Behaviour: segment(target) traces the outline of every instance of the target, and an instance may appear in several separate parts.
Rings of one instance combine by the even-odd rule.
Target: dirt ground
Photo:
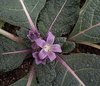
[[[0,86],[8,86],[12,83],[18,80],[22,77],[26,75],[27,74],[29,70],[33,60],[30,58],[26,60],[22,63],[22,65],[21,66],[14,70],[6,73],[0,74]]]

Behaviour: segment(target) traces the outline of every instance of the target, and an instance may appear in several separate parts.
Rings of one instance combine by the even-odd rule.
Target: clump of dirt
[[[5,23],[3,28],[2,26],[2,28],[8,32],[13,34],[17,36],[16,30],[19,30],[21,28],[16,26],[15,26],[8,23]]]
[[[86,0],[80,0],[80,8],[82,8]]]
[[[75,47],[74,51],[71,52],[74,53],[72,52],[77,53],[88,53],[93,54],[100,55],[100,50],[96,48],[91,47],[86,45],[80,44],[76,44],[76,49]],[[100,45],[99,43],[98,45]]]
[[[27,59],[23,62],[21,66],[16,69],[15,70],[4,73],[0,74],[0,86],[8,86],[18,80],[26,75],[29,71],[32,64],[33,59],[29,58],[30,59]]]

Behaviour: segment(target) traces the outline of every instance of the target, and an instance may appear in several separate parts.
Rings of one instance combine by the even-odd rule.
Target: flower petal
[[[35,51],[40,48],[38,47],[40,46],[37,46],[34,42],[31,46],[32,50]]]
[[[44,46],[46,42],[40,38],[39,37],[36,41],[35,39],[36,44],[40,47],[43,48],[43,46]]]
[[[35,59],[35,61],[37,65],[42,63],[43,62],[37,59]]]
[[[47,52],[46,52],[42,49],[39,53],[39,58],[41,59],[45,59],[47,56]]]
[[[34,52],[33,54],[32,52],[33,58],[35,58],[36,65],[37,64],[45,64],[46,62],[45,58],[44,60],[39,59],[38,52]]]
[[[32,52],[33,58],[35,58],[36,65],[37,64],[41,64],[41,60],[38,59],[38,52],[34,52],[33,54]]]
[[[33,58],[37,58],[38,56],[37,57],[38,52],[33,52],[35,53],[32,53]]]
[[[55,39],[55,36],[50,32],[48,32],[47,43],[49,44],[53,44]]]
[[[32,42],[39,38],[40,37],[40,33],[36,32],[32,31],[34,30],[29,30],[29,32],[27,36]]]
[[[33,43],[34,40],[34,35],[32,31],[29,31],[29,34],[27,36]]]
[[[53,45],[52,46],[52,51],[55,52],[62,52],[61,47],[59,44],[55,44]]]
[[[56,56],[56,54],[52,52],[49,52],[48,55],[48,57],[50,60],[51,61],[55,60]]]

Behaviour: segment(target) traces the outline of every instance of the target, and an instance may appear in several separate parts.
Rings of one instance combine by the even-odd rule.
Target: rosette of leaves
[[[100,49],[100,46],[93,43],[100,43],[100,16],[99,18],[100,10],[100,0],[86,0],[85,4],[84,5],[80,10],[79,7],[79,0],[47,0],[46,4],[44,0],[33,0],[27,1],[29,0],[24,0],[29,12],[34,22],[38,27],[38,28],[42,35],[44,37],[50,26],[52,23],[52,31],[55,35],[56,37],[56,41],[54,41],[58,43],[62,46],[64,53],[68,53],[72,51],[75,47],[75,43],[79,43],[92,46],[93,47]],[[99,86],[100,84],[100,62],[100,55],[81,53],[78,54],[64,55],[59,56],[63,58],[66,63],[71,67],[86,85],[87,86],[95,86],[93,85]],[[45,65],[35,65],[36,75],[36,79],[33,80],[33,82],[32,86],[79,86],[79,84],[77,80],[61,65],[57,62],[53,62]],[[29,28],[26,17],[23,11],[20,6],[18,0],[16,0],[12,3],[12,1],[4,0],[0,4],[1,6],[0,11],[0,15],[1,19],[10,23],[21,27],[21,30],[16,33],[26,41],[27,39],[26,34]],[[26,85],[27,79],[27,77],[24,77],[24,78],[13,84],[10,86],[19,86],[22,82],[23,86]],[[16,60],[17,58],[16,65],[18,61],[19,62],[18,64],[19,66],[22,62],[23,60],[24,59],[20,58],[21,55],[17,56],[16,53],[12,61]],[[7,59],[2,61],[2,55],[0,61],[5,63],[9,65],[14,65],[10,63],[15,63],[10,61],[12,60],[6,57]],[[4,70],[9,71],[7,68],[11,68],[9,69],[11,70],[18,67],[6,66]],[[13,51],[16,50],[20,49],[22,46],[19,48],[17,46],[11,47]],[[3,50],[2,48],[0,49],[4,51],[3,52],[8,51],[10,51],[9,48]],[[28,47],[29,48],[30,48],[27,43],[27,41],[24,48]],[[68,34],[71,33],[68,38],[65,36]],[[1,71],[3,71],[3,67],[1,63]],[[37,2],[32,4],[33,3],[30,1]],[[10,4],[15,4],[14,6]],[[72,32],[72,30],[73,26],[74,28]],[[8,47],[11,43],[7,45]],[[22,60],[19,61],[19,59],[23,59]],[[24,15],[24,16],[21,17],[21,15]],[[9,61],[8,63],[5,61]],[[15,45],[15,42],[14,44],[11,45]],[[14,14],[11,13],[14,12]],[[64,37],[61,36],[64,35]],[[11,55],[8,56],[11,57]],[[41,8],[44,7],[43,9]]]

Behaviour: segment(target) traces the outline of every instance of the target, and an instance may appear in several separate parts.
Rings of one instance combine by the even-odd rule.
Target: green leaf
[[[63,53],[68,53],[72,51],[72,49],[73,51],[75,47],[75,43],[70,41],[66,41],[63,45],[62,47],[63,51]]]
[[[56,77],[55,66],[55,62],[49,62],[51,63],[47,63],[46,65],[36,65],[35,68],[36,72],[36,76],[38,80],[39,83],[38,86],[52,86],[52,83],[51,83],[54,79]]]
[[[64,37],[58,37],[55,39],[55,43],[62,45],[61,46],[66,42],[66,38]]]
[[[18,36],[22,38],[24,42],[24,45],[28,48],[32,47],[31,46],[31,43],[27,36],[29,32],[29,30],[23,27],[21,28],[19,29],[21,30],[16,31]]]
[[[0,22],[0,28],[2,28],[4,26],[5,22],[4,23],[1,19]]]
[[[40,12],[40,15],[38,19],[39,23],[38,21],[38,27],[42,35],[44,36],[45,34],[48,30],[54,20],[57,15],[59,11],[62,11],[61,12],[57,18],[54,24],[53,23],[52,31],[54,34],[55,35],[59,37],[63,34],[65,34],[69,33],[72,27],[73,27],[77,20],[79,12],[79,0],[48,0],[46,3],[46,5],[44,9]],[[59,10],[62,8],[60,7],[65,6],[61,9],[63,10]]]
[[[28,78],[28,76],[26,76],[17,81],[13,84],[9,85],[12,86],[26,86]],[[34,78],[31,84],[31,86],[37,86],[36,80]]]
[[[20,66],[25,58],[26,54],[27,53],[17,53],[19,54],[14,54],[4,55],[0,55],[0,72],[5,72],[10,71],[14,69],[15,69]],[[22,50],[27,48],[26,47],[17,43],[14,42],[9,39],[6,38],[0,35],[0,53],[3,53],[16,51]]]
[[[79,77],[85,84],[87,86],[99,86],[100,84],[100,56],[93,54],[88,54],[80,53],[78,54],[74,54],[62,56],[64,60],[75,72]],[[55,67],[56,67],[56,77],[53,82],[53,85],[51,86],[80,86],[78,81],[66,70],[64,66],[63,66],[59,63],[57,63]]]
[[[72,51],[75,47],[75,43],[70,41],[65,41],[68,40],[64,37],[58,37],[55,39],[55,43],[57,43],[61,45],[63,53],[68,53]]]
[[[25,27],[29,27],[29,24],[26,16],[24,12],[20,2],[18,1],[20,0],[1,0],[0,3],[0,18],[5,21],[11,23],[11,24],[23,27],[24,26]],[[27,9],[28,9],[28,11],[31,17],[35,24],[37,22],[37,18],[42,8],[44,7],[46,0],[23,0]]]
[[[86,42],[99,43],[100,41],[100,0],[86,0],[86,2],[82,9],[80,11],[79,18],[77,23],[73,31],[70,36],[70,39],[75,41],[78,42]],[[99,26],[98,24],[99,22]]]

